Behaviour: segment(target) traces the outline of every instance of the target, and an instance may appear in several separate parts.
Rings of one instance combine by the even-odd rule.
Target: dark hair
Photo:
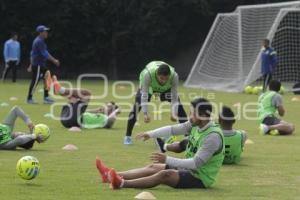
[[[10,35],[11,37],[18,36],[18,33],[16,32],[11,32]]]
[[[276,80],[271,80],[271,82],[269,84],[269,90],[279,92],[281,87],[281,85],[280,81]]]
[[[169,76],[171,72],[170,67],[166,64],[162,64],[158,67],[157,71],[157,75],[168,76]]]
[[[269,46],[270,44],[270,40],[268,39],[264,39],[263,42]]]
[[[223,121],[226,123],[230,124],[234,124],[235,122],[235,116],[232,110],[230,110],[232,109],[226,106],[223,106],[221,111],[219,115],[219,116],[222,120]]]
[[[212,110],[212,106],[210,102],[204,98],[198,98],[194,99],[191,103],[191,105],[192,105],[194,109],[196,109],[198,116],[204,115],[208,117],[210,117]]]

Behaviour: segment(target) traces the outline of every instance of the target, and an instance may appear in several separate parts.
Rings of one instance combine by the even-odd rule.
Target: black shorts
[[[274,116],[269,116],[265,117],[262,123],[269,126],[271,125],[275,125],[280,123],[281,121],[281,120]]]
[[[178,170],[177,168],[179,175],[179,180],[178,184],[174,187],[177,188],[187,189],[190,188],[205,188],[205,187],[202,181],[194,176],[192,174],[189,170]],[[166,164],[166,169],[172,169],[167,165]]]
[[[171,89],[168,90],[164,92],[160,93],[155,92],[152,94],[149,93],[148,96],[148,103],[151,99],[152,95],[156,96],[156,94],[157,94],[162,102],[165,101],[171,102],[172,97],[171,93]],[[141,89],[138,89],[138,90],[135,97],[135,101],[139,103],[140,105],[141,101]]]
[[[88,106],[86,102],[78,101],[75,103],[68,103],[68,104],[63,106],[61,113],[61,122],[64,127],[69,128],[73,127],[74,126],[80,127],[81,125],[81,117],[82,115],[85,111],[87,107]]]

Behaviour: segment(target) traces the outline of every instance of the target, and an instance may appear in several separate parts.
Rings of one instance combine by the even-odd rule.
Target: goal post
[[[232,92],[238,92],[243,91],[244,87],[260,78],[260,57],[262,40],[266,38],[270,39],[274,48],[278,53],[278,66],[274,72],[275,78],[284,81],[294,81],[300,79],[300,77],[294,75],[300,73],[298,67],[296,56],[289,56],[300,52],[295,44],[300,42],[300,32],[296,34],[299,29],[300,20],[299,15],[300,1],[280,3],[246,6],[240,6],[232,13],[222,14],[218,14],[210,30],[184,85],[188,87],[192,87]],[[291,78],[287,71],[294,74]],[[290,67],[283,67],[288,63]],[[298,70],[296,74],[295,70]]]
[[[294,82],[300,80],[300,17],[300,8],[285,8],[280,10],[268,34],[267,38],[269,38],[271,42],[272,47],[277,51],[278,57],[278,61],[277,66],[273,74],[273,78],[284,82]],[[260,55],[258,55],[245,83],[247,85],[251,83],[256,80],[260,75]]]

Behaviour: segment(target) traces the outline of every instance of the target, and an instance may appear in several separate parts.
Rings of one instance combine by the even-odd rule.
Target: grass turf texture
[[[35,95],[38,105],[29,105],[25,103],[29,82],[20,80],[15,85],[8,82],[0,84],[0,102],[8,102],[10,107],[0,107],[0,115],[2,120],[13,105],[18,105],[29,114],[34,123],[46,123],[51,129],[52,135],[46,143],[40,144],[35,144],[33,150],[0,151],[0,199],[60,199],[131,199],[143,189],[124,189],[112,192],[107,184],[102,184],[95,166],[95,158],[98,154],[107,165],[118,170],[125,170],[138,167],[142,167],[150,163],[149,156],[153,152],[158,150],[152,141],[143,142],[134,140],[134,146],[124,146],[123,141],[127,120],[117,121],[113,129],[84,130],[78,134],[67,131],[58,121],[43,117],[45,113],[49,112],[49,105],[42,104],[42,93],[36,91]],[[246,145],[241,164],[234,166],[223,166],[219,174],[217,182],[211,189],[176,190],[163,185],[146,191],[152,192],[158,199],[178,199],[182,200],[203,199],[300,199],[299,187],[300,183],[300,166],[299,147],[300,137],[297,128],[294,135],[285,137],[259,136],[258,131],[258,125],[256,120],[249,121],[242,119],[237,121],[236,127],[246,130],[254,144]],[[186,94],[193,93],[209,98],[215,98],[211,101],[231,106],[237,102],[243,104],[250,101],[256,102],[257,96],[253,95],[210,92],[180,87],[179,91]],[[26,155],[31,155],[37,157],[41,165],[40,175],[32,181],[25,181],[18,177],[15,169],[18,159]],[[284,119],[297,125],[299,118],[299,102],[291,102],[292,94],[285,94],[284,99],[287,115]],[[149,124],[144,124],[140,114],[140,126],[135,127],[134,134],[166,125],[171,124],[168,113],[164,111],[162,120],[153,121]],[[82,85],[95,93],[103,91],[103,85],[97,82],[87,81]],[[70,143],[79,147],[78,151],[69,152],[61,150],[63,146]],[[131,91],[126,86],[115,89],[119,95],[128,95]],[[15,131],[27,130],[26,126],[18,119]],[[109,88],[109,95],[100,102],[111,100],[120,101],[111,96],[111,82]],[[125,110],[130,108],[121,105],[123,111],[120,117],[126,118],[128,114]],[[182,102],[189,102],[191,98],[182,96]],[[17,97],[18,101],[8,101],[11,96]],[[134,98],[121,101],[132,103]],[[188,103],[185,107],[188,112]],[[58,106],[55,112],[59,113]],[[63,100],[56,100],[63,103]]]

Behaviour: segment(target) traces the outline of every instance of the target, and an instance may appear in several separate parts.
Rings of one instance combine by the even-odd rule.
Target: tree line
[[[60,59],[62,65],[61,69],[52,68],[65,78],[72,78],[83,72],[94,72],[107,74],[110,79],[134,79],[138,77],[137,72],[141,70],[148,61],[161,59],[167,60],[183,49],[195,44],[195,41],[202,42],[205,38],[208,31],[217,13],[222,12],[232,12],[238,5],[277,2],[264,0],[82,0],[20,0],[16,1],[6,0],[1,0],[0,5],[1,29],[0,40],[3,44],[9,36],[10,32],[14,31],[18,32],[22,48],[22,66],[26,66],[29,61],[29,57],[32,41],[36,35],[35,27],[40,24],[48,25],[51,29],[47,42],[49,50],[52,54]]]

